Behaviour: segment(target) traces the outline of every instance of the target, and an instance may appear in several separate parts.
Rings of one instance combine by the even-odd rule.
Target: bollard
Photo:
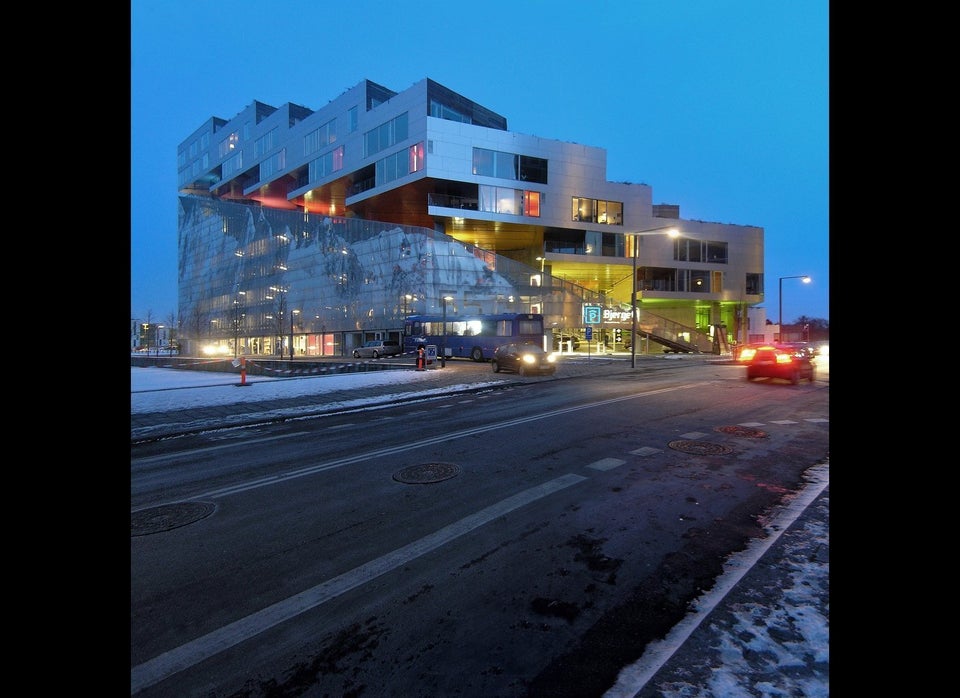
[[[423,346],[419,346],[417,350],[416,369],[418,371],[425,370],[425,351]]]
[[[236,387],[246,387],[249,385],[246,381],[246,361],[245,357],[240,357],[239,361],[240,369],[241,382]]]

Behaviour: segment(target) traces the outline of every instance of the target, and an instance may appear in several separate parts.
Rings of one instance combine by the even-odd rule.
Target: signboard
[[[436,368],[436,362],[438,353],[437,350],[437,345],[426,345],[426,365],[429,367]]]
[[[583,324],[588,325],[601,324],[603,317],[602,310],[604,309],[599,305],[591,305],[585,304],[582,306],[583,320]]]
[[[593,327],[589,325],[585,327],[585,337],[588,341],[592,340],[593,336]]]

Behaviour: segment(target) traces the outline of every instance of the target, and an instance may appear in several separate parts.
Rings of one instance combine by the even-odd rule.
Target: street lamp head
[[[680,231],[674,226],[663,226],[659,227],[636,231],[627,234],[637,236],[651,234],[667,235],[672,238],[680,237]]]
[[[784,337],[783,326],[783,288],[782,281],[785,279],[801,279],[803,283],[809,283],[813,280],[809,275],[791,275],[789,276],[779,277],[778,282],[779,287],[778,290],[778,326],[780,334],[780,339],[782,342]]]

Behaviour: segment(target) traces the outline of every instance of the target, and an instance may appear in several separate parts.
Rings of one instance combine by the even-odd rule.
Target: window
[[[370,156],[380,152],[408,138],[408,114],[405,112],[369,131],[364,134],[364,157]]]
[[[219,154],[222,159],[235,150],[240,144],[240,134],[235,131],[220,142],[219,149]]]
[[[572,197],[572,220],[578,222],[596,222],[596,200],[579,197]]]
[[[571,220],[577,222],[587,222],[611,225],[622,225],[623,202],[590,199],[583,197],[572,197]]]
[[[584,250],[590,245],[585,241],[586,231],[557,229],[550,229],[544,232],[544,252],[550,252],[568,254],[591,254]]]
[[[494,176],[498,178],[516,180],[518,177],[518,156],[509,153],[495,152],[495,159]]]
[[[728,263],[728,243],[724,242],[696,240],[682,237],[674,240],[674,259],[678,261],[723,264]]]
[[[691,262],[703,262],[702,256],[701,241],[687,238],[679,238],[674,241],[674,259],[678,261]]]
[[[408,149],[409,161],[408,172],[416,172],[422,170],[424,166],[424,151],[423,142],[419,142]]]
[[[304,155],[309,155],[336,141],[336,120],[334,119],[329,121],[325,124],[304,136]]]
[[[648,290],[653,291],[666,291],[670,292],[677,291],[677,270],[672,268],[650,267],[643,267],[638,270],[638,288],[644,291]]]
[[[473,148],[473,174],[482,176],[486,176],[537,183],[547,184],[547,172],[548,160],[506,152],[480,148]]]
[[[602,234],[598,231],[585,231],[584,235],[585,247],[584,251],[586,255],[600,255],[603,247],[603,239]]]
[[[339,171],[343,168],[344,147],[342,145],[310,162],[308,168],[308,182],[316,182],[333,173]]]
[[[254,157],[255,159],[260,157],[275,147],[278,128],[275,127],[255,141],[254,146]]]
[[[465,115],[454,109],[432,98],[429,104],[429,116],[435,117],[458,122],[467,123],[472,123],[470,116]]]
[[[617,233],[602,233],[602,248],[601,252],[602,256],[614,256],[621,257],[625,256],[624,249],[624,236]]]
[[[695,293],[707,293],[711,292],[710,283],[710,274],[708,271],[698,270],[688,270],[691,282],[690,290]]]
[[[224,161],[222,168],[224,178],[228,178],[236,172],[242,170],[243,166],[243,151],[240,150],[232,157]]]
[[[474,175],[487,176],[494,176],[494,167],[495,151],[478,148],[473,148],[473,168],[472,172]]]
[[[539,215],[539,193],[504,187],[498,187],[487,185],[480,185],[478,189],[478,210],[493,213],[523,215],[524,210],[536,210],[536,215]],[[531,196],[536,203],[530,202]],[[531,213],[525,215],[535,215]]]
[[[548,160],[541,158],[519,155],[519,179],[522,181],[547,184],[548,168]]]
[[[523,215],[534,217],[540,217],[540,193],[535,191],[530,191],[528,190],[523,192],[521,200],[522,202],[522,209]]]
[[[407,150],[401,150],[380,160],[375,163],[375,178],[376,186],[380,186],[387,183],[409,174],[409,166],[410,162]]]
[[[259,181],[266,181],[276,172],[283,170],[285,167],[285,149],[281,149],[280,151],[263,161],[260,166],[260,176]]]
[[[706,241],[706,247],[707,261],[711,263],[728,263],[728,256],[727,243],[723,242]]]

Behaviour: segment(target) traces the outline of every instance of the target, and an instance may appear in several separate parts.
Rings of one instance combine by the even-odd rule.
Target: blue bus
[[[443,315],[411,315],[404,319],[404,353],[415,353],[420,345],[436,345],[439,357],[445,346],[446,358],[469,358],[476,362],[492,360],[494,350],[500,345],[517,342],[530,342],[542,347],[544,343],[544,323],[542,314],[501,313],[448,316],[446,320],[446,334],[443,330],[444,320]]]

